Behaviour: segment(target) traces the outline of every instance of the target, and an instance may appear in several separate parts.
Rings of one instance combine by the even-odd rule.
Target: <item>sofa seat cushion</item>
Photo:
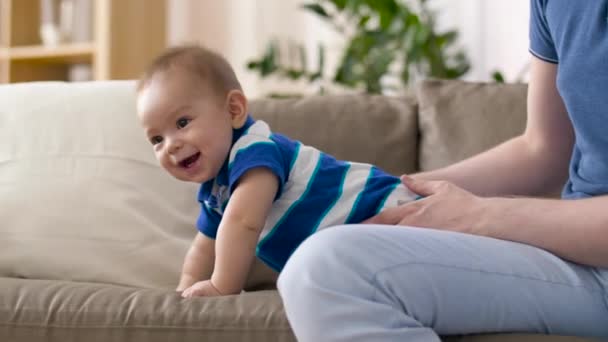
[[[284,313],[278,293],[272,290],[247,292],[235,296],[183,299],[174,291],[158,289],[147,289],[88,283],[7,278],[0,278],[2,293],[0,300],[0,341],[62,341],[86,341],[90,342],[125,341],[178,341],[182,342],[195,341],[295,341]]]
[[[599,340],[583,338],[582,337],[566,336],[551,335],[511,333],[505,333],[501,334],[486,334],[448,337],[441,340],[445,342],[600,342]]]
[[[183,299],[175,292],[166,290],[137,288],[91,283],[8,278],[0,278],[2,293],[0,300],[0,341],[56,342],[75,341],[101,342],[114,341],[141,341],[150,342],[163,341],[197,342],[201,341],[228,342],[236,341],[269,342],[295,341],[284,312],[280,298],[276,290],[246,292],[235,296]],[[443,337],[445,342],[592,342],[593,340],[574,337],[524,334],[486,334],[478,335]]]

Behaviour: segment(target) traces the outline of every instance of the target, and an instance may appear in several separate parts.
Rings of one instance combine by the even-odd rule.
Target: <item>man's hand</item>
[[[189,298],[203,296],[209,297],[216,296],[221,296],[222,294],[215,287],[209,279],[204,281],[200,281],[186,289],[181,294],[183,298]]]
[[[424,198],[396,207],[385,209],[377,215],[363,222],[369,224],[384,224],[423,227],[448,230],[479,235],[486,235],[483,215],[486,210],[486,203],[483,198],[474,195],[449,182],[439,181],[416,180],[403,174],[401,178],[404,185],[414,192],[424,197]]]

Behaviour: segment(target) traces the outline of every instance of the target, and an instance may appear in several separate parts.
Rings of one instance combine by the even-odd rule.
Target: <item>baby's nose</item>
[[[172,140],[169,142],[169,146],[168,149],[170,154],[174,154],[178,152],[183,146],[183,144],[178,140]]]

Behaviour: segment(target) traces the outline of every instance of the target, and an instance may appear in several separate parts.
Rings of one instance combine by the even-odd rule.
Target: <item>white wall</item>
[[[273,38],[288,39],[305,44],[308,50],[316,55],[317,41],[324,41],[328,49],[328,70],[333,70],[343,43],[333,30],[314,16],[298,8],[306,0],[169,0],[169,27],[168,38],[171,45],[186,42],[199,42],[222,53],[234,67],[247,93],[252,97],[261,95],[277,89],[299,91],[310,90],[310,86],[303,83],[294,87],[292,83],[273,80],[261,82],[255,74],[245,69],[247,60],[261,56],[268,41]],[[484,0],[429,0],[439,12],[438,23],[440,28],[457,28],[460,32],[460,42],[466,49],[471,60],[472,70],[464,79],[478,81],[488,81],[493,70],[500,69],[508,81],[515,81],[526,67],[529,57],[527,50],[528,44],[528,32],[529,0],[494,1]],[[311,60],[309,65],[316,65],[316,61]]]
[[[260,20],[256,14],[257,10],[256,1],[244,0],[169,0],[168,24],[169,22],[168,37],[169,46],[184,43],[200,43],[224,55],[233,66],[244,88],[256,86],[258,79],[244,69],[246,60],[261,51],[258,47],[260,25],[255,21]],[[254,87],[250,93],[257,93]]]
[[[526,68],[528,64],[529,56],[528,50],[529,6],[529,0],[494,1],[482,0],[435,0],[433,4],[441,10],[439,21],[440,27],[458,28],[460,35],[460,40],[468,52],[472,65],[472,69],[465,79],[481,81],[488,80],[492,72],[497,69],[503,72],[507,81],[515,81]]]

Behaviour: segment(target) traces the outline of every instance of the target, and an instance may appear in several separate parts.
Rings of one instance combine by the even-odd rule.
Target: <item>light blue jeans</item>
[[[588,267],[565,261],[541,249],[522,244],[466,234],[419,228],[372,225],[351,225],[331,228],[318,232],[305,241],[294,253],[279,277],[278,286],[291,325],[299,341],[439,341],[439,335],[503,332],[524,332],[608,338],[608,269]]]

